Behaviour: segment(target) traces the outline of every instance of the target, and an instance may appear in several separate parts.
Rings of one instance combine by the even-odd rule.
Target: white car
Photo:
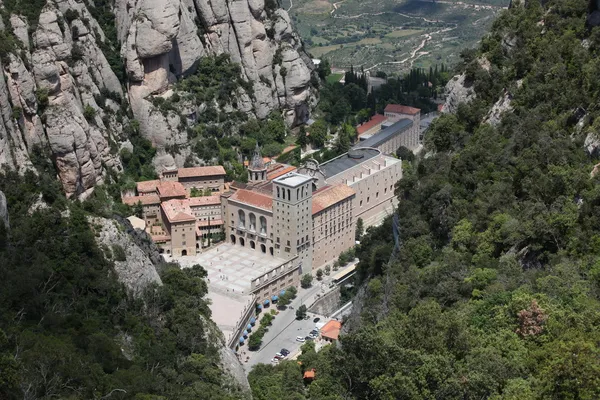
[[[279,362],[279,360],[274,358],[271,360],[271,363],[276,364],[280,363]]]
[[[301,342],[305,342],[306,339],[305,338],[301,336],[297,336],[296,339],[296,341]]]

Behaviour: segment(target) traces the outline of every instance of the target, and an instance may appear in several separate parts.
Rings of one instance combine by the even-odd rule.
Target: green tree
[[[300,305],[296,310],[296,319],[300,320],[305,318],[307,314],[307,309],[306,305]]]
[[[355,239],[356,241],[360,241],[361,238],[364,232],[364,223],[362,219],[362,218],[359,217],[356,222]]]
[[[307,288],[311,287],[312,283],[313,277],[311,274],[307,273],[308,274],[304,274],[301,279],[301,287],[303,288]]]
[[[316,273],[317,278],[319,281],[322,280],[323,276],[323,270],[319,268]]]
[[[327,137],[328,131],[327,123],[323,119],[319,119],[312,124],[309,130],[310,132],[309,140],[312,145],[316,148],[320,148],[324,146]]]

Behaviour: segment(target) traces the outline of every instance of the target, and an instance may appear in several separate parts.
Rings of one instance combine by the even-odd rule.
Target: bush
[[[113,245],[112,244],[113,259],[116,261],[122,262],[127,260],[125,251],[124,251],[123,247],[117,244]]]
[[[96,115],[96,111],[92,106],[88,105],[87,104],[84,108],[83,114],[87,121],[90,122],[94,122],[94,119]]]

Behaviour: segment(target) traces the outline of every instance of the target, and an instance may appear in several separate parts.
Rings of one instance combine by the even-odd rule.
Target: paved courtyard
[[[186,256],[175,258],[163,255],[168,261],[173,260],[178,262],[183,267],[190,267],[196,264],[200,265],[208,272],[208,286],[209,292],[208,297],[211,301],[210,308],[212,312],[212,318],[228,340],[235,331],[242,317],[250,307],[254,307],[255,300],[251,292],[251,280],[286,261],[256,251],[229,243],[225,243],[195,256]]]
[[[285,261],[269,255],[264,254],[258,251],[228,243],[225,243],[195,256],[185,256],[177,259],[183,268],[198,264],[207,270],[209,282],[211,288],[219,289],[223,292],[227,293],[244,294],[249,294],[251,290],[251,280],[285,262]]]

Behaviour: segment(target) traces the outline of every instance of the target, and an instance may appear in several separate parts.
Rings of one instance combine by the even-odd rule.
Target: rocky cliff
[[[48,0],[40,11],[28,3],[27,12],[0,2],[0,11],[4,17],[0,24],[0,64],[4,79],[0,79],[0,166],[23,171],[32,167],[31,155],[36,147],[48,150],[67,195],[85,198],[110,170],[120,171],[122,167],[118,155],[119,143],[127,140],[124,128],[132,117],[139,122],[140,132],[158,148],[157,166],[172,164],[182,165],[189,152],[173,158],[166,151],[171,146],[186,147],[188,142],[185,126],[196,119],[207,107],[215,105],[225,112],[238,110],[251,117],[264,118],[273,110],[282,110],[289,125],[305,121],[314,96],[310,83],[313,66],[291,24],[287,13],[269,0],[118,0],[110,8],[104,3],[99,5],[71,0]],[[163,113],[155,106],[155,97],[165,99],[172,95],[175,82],[193,74],[201,58],[228,53],[232,62],[240,64],[241,79],[248,84],[236,89],[231,103],[217,105],[208,100],[201,104],[190,102],[183,104],[177,112]],[[108,38],[102,27],[112,32]]]

